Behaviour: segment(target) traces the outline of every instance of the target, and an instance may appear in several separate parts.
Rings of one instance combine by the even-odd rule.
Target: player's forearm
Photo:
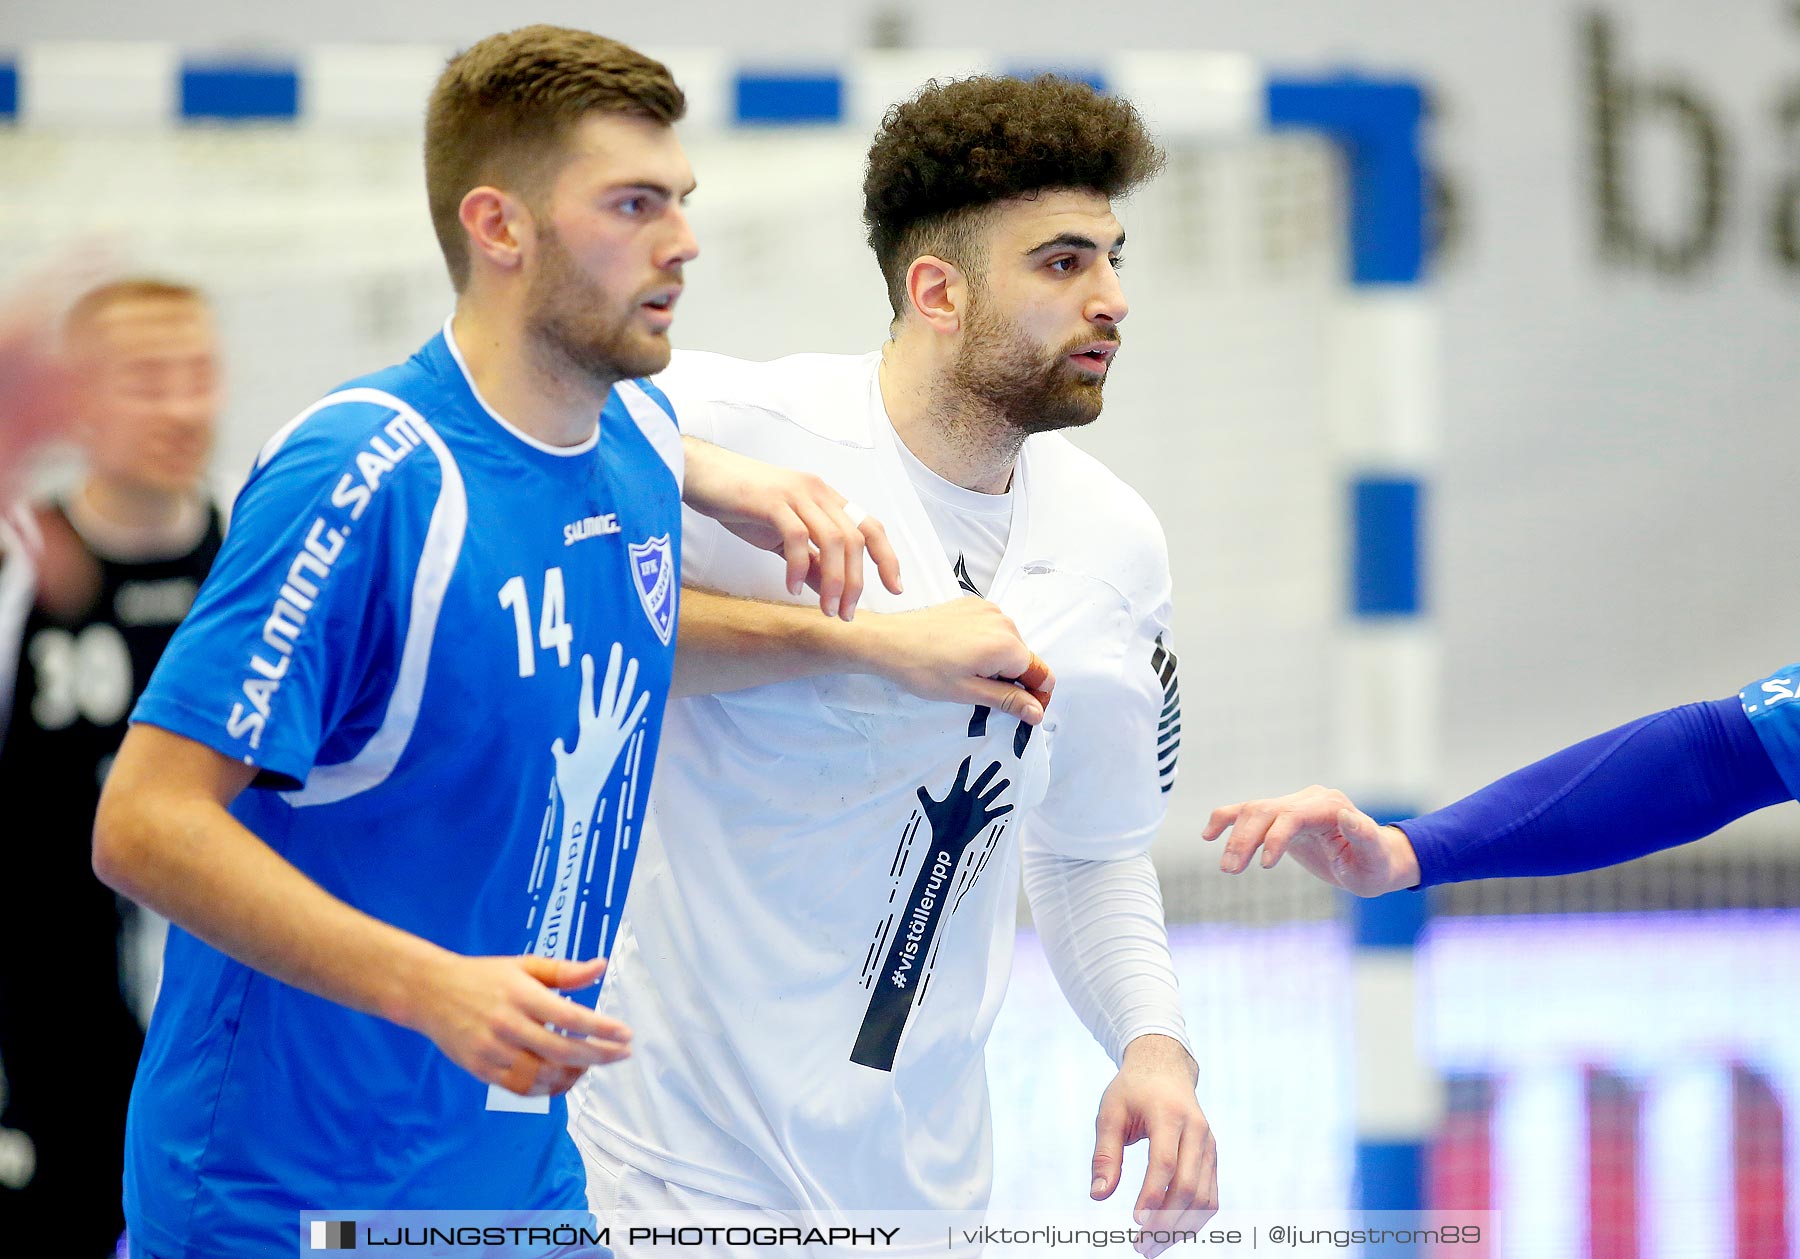
[[[154,765],[134,763],[127,746],[109,778],[95,826],[94,867],[104,882],[234,958],[285,983],[355,1009],[403,1023],[430,967],[447,953],[435,945],[367,915],[326,892],[239,823],[217,799],[157,784]]]
[[[767,602],[728,596],[692,586],[683,586],[671,698],[727,692],[835,673],[874,673],[875,614],[863,612],[850,624],[821,614],[816,607]]]
[[[1400,823],[1416,854],[1423,886],[1482,878],[1564,874],[1616,864],[1701,837],[1747,813],[1791,797],[1736,698],[1686,705],[1647,716],[1565,749],[1512,774],[1441,810]]]
[[[1039,936],[1057,981],[1074,1010],[1116,1064],[1122,1064],[1129,1047],[1149,1036],[1144,1053],[1154,1046],[1154,1038],[1166,1037],[1187,1053],[1187,1038],[1167,936],[1158,880],[1148,854],[1112,861],[1078,861],[1041,849],[1026,848],[1022,860],[1025,888]]]

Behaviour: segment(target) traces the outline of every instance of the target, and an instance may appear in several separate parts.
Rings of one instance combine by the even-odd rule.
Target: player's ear
[[[907,295],[914,314],[935,330],[942,333],[954,333],[960,330],[966,313],[969,290],[968,279],[956,264],[933,255],[921,255],[910,264],[906,277]]]
[[[529,211],[518,198],[492,186],[479,186],[466,193],[459,207],[459,219],[468,237],[471,256],[479,255],[499,269],[511,271],[523,266],[524,248],[531,238],[532,228]]]

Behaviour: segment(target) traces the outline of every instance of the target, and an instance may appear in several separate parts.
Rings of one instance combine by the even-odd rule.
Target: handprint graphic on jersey
[[[633,696],[638,673],[638,661],[623,662],[621,645],[613,644],[598,706],[594,702],[594,660],[584,653],[576,746],[571,752],[560,737],[551,748],[555,768],[551,801],[545,817],[545,837],[556,836],[556,847],[551,863],[545,863],[542,843],[533,876],[534,916],[541,910],[532,954],[572,960],[578,944],[597,855],[595,833],[603,830],[606,808],[600,798],[624,748],[633,740],[650,698],[648,691]]]
[[[529,953],[548,958],[575,959],[584,939],[596,874],[605,878],[597,939],[582,956],[606,952],[624,894],[618,878],[620,854],[632,842],[627,814],[635,797],[644,733],[639,727],[651,699],[648,690],[634,694],[639,668],[637,660],[624,661],[621,645],[613,644],[598,706],[594,701],[594,659],[584,653],[575,747],[571,751],[560,737],[551,746],[554,774],[529,887],[532,900],[526,930],[535,934]],[[548,1109],[548,1097],[525,1098],[494,1085],[488,1089],[488,1109],[542,1113]],[[610,855],[602,866],[600,859],[609,801],[613,805]],[[623,757],[625,771],[617,794],[601,799]]]
[[[929,827],[929,841],[909,897],[898,918],[888,918],[870,955],[892,931],[851,1056],[853,1062],[879,1070],[891,1071],[908,1017],[925,990],[942,923],[987,862],[1003,827],[994,824],[1013,809],[1012,803],[1000,803],[1012,780],[998,777],[1002,764],[993,761],[971,782],[972,757],[964,757],[942,799],[936,798],[922,785],[917,791],[919,808],[910,821],[894,866],[902,870],[922,824]],[[957,878],[974,841],[987,832],[989,840]]]
[[[1008,778],[989,785],[1001,767],[999,762],[992,762],[972,785],[966,783],[973,758],[965,757],[959,767],[955,781],[941,801],[933,798],[922,785],[916,793],[925,817],[931,824],[934,844],[957,846],[959,853],[988,823],[1012,810],[1011,803],[994,806],[1011,782]]]

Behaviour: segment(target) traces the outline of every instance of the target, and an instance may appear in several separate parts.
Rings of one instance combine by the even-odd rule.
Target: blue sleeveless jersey
[[[564,450],[535,443],[485,407],[457,354],[447,329],[407,362],[338,389],[271,438],[240,496],[220,558],[133,715],[259,768],[232,810],[238,819],[328,892],[371,915],[462,954],[588,958],[609,950],[632,871],[671,670],[678,589],[681,444],[667,400],[648,383],[624,382],[611,393],[592,444]],[[133,1239],[160,1259],[295,1254],[302,1210],[585,1209],[584,1178],[560,1099],[527,1101],[477,1082],[419,1034],[297,990],[246,967],[176,927],[133,1096],[126,1155],[126,1209]]]

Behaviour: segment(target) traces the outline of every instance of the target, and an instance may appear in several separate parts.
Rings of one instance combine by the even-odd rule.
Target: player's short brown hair
[[[132,276],[104,283],[85,292],[71,305],[63,321],[64,342],[74,342],[90,331],[99,316],[115,304],[128,301],[163,301],[178,304],[190,304],[204,309],[208,305],[206,299],[199,289],[190,284],[151,276]]]
[[[424,155],[428,199],[433,225],[455,287],[460,291],[467,281],[471,259],[458,212],[463,198],[473,188],[489,184],[529,197],[541,190],[570,132],[588,115],[598,113],[633,115],[673,125],[685,112],[685,97],[664,65],[615,40],[581,30],[538,24],[485,38],[451,60],[434,86],[427,110]]]
[[[1156,175],[1165,157],[1135,108],[1128,101],[1096,92],[1088,83],[1047,73],[1032,80],[993,76],[929,82],[914,96],[890,108],[869,150],[864,185],[864,219],[870,244],[885,277],[896,318],[906,306],[905,276],[914,258],[929,253],[978,271],[981,266],[976,226],[982,211],[994,203],[1050,189],[1086,189],[1117,197]]]

